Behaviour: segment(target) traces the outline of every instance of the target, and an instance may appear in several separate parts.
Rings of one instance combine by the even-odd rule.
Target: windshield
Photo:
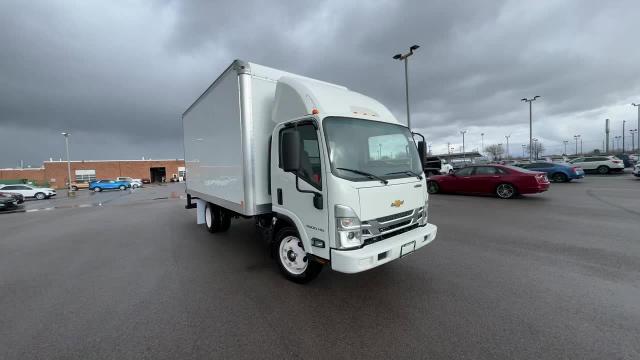
[[[344,169],[349,169],[367,173],[383,179],[406,177],[412,177],[423,173],[416,146],[408,128],[400,125],[368,120],[340,117],[330,117],[323,120],[323,126],[328,149],[332,173],[336,176],[354,181],[370,181],[371,177]]]

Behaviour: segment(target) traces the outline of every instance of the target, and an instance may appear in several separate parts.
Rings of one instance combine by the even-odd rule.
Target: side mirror
[[[283,133],[282,138],[282,160],[283,170],[286,172],[297,172],[300,168],[300,137],[298,132],[294,131],[288,131]]]
[[[315,208],[320,210],[323,209],[323,198],[322,194],[318,193],[315,193],[313,199],[313,203]]]
[[[426,145],[424,141],[418,141],[417,144],[417,149],[419,154],[422,167],[424,168],[426,159]]]

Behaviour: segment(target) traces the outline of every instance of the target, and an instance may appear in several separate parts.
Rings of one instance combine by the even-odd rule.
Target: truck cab
[[[307,115],[278,123],[271,136],[270,162],[272,209],[278,219],[284,221],[286,226],[294,225],[298,235],[287,233],[285,237],[275,234],[274,243],[279,261],[289,277],[301,276],[309,265],[309,261],[328,262],[333,270],[346,273],[361,272],[402,257],[431,242],[436,237],[437,227],[427,222],[428,194],[421,161],[410,130],[396,120],[390,112],[376,101],[346,91],[327,105],[322,96],[324,84],[305,84],[292,79],[281,79],[276,92],[276,103],[299,104]],[[279,115],[276,110],[273,115],[275,122]]]

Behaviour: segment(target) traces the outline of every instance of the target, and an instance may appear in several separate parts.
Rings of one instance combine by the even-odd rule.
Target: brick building
[[[143,179],[148,179],[152,182],[160,182],[163,178],[167,181],[174,177],[182,179],[184,175],[184,160],[175,159],[173,160],[95,160],[71,161],[71,175],[73,181],[84,181],[96,179],[107,179],[122,176]],[[47,184],[51,187],[59,189],[66,187],[67,177],[67,161],[45,161],[42,168],[32,169],[0,169],[0,184],[4,178],[9,180],[24,179],[40,184]]]

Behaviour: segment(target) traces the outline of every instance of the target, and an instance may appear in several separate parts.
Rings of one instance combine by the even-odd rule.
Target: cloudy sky
[[[519,99],[539,95],[543,97],[534,104],[534,133],[551,151],[562,152],[562,140],[573,140],[573,134],[582,134],[585,151],[602,147],[604,119],[611,118],[613,135],[622,133],[622,120],[628,120],[627,129],[637,127],[636,109],[629,104],[640,101],[640,53],[638,17],[639,1],[415,1],[293,1],[287,2],[239,1],[42,1],[2,0],[0,6],[0,167],[15,167],[21,160],[38,167],[44,159],[64,157],[64,143],[60,131],[70,131],[72,159],[182,158],[180,114],[233,59],[239,58],[343,85],[376,98],[388,106],[397,117],[405,119],[403,66],[391,57],[414,43],[422,46],[410,60],[412,124],[427,137],[435,152],[445,152],[448,141],[458,149],[462,141],[459,130],[467,130],[467,149],[480,147],[480,133],[485,133],[485,145],[505,142],[504,136],[511,134],[511,149],[515,155],[528,140],[528,106]]]

